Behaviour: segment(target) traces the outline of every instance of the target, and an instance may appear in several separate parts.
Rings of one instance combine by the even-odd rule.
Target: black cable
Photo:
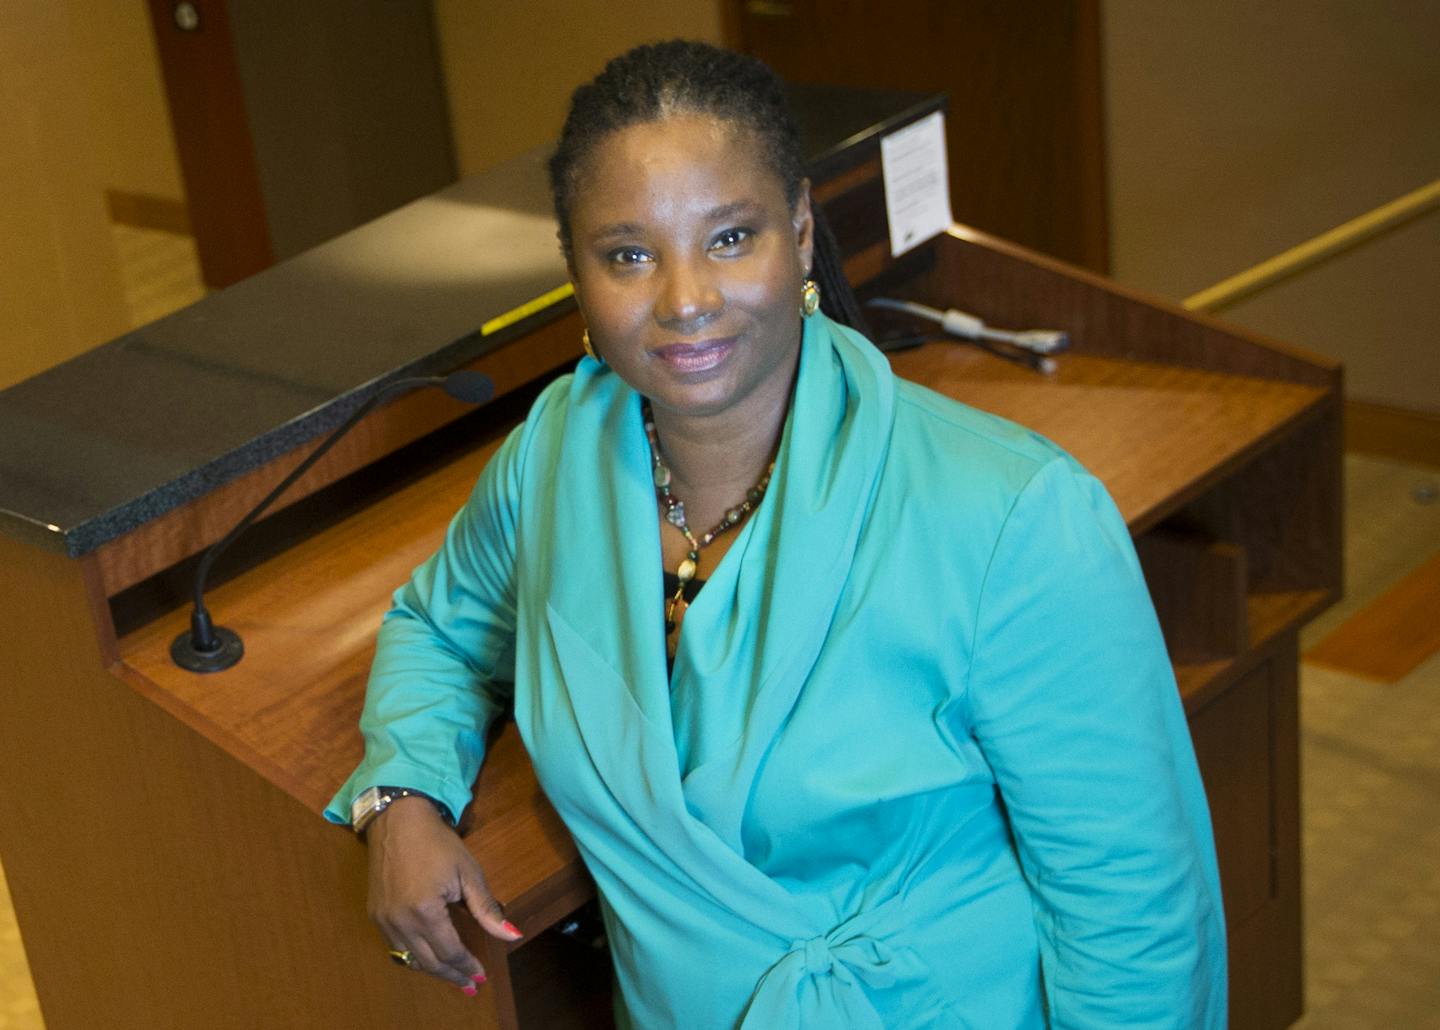
[[[893,336],[875,340],[877,348],[886,354],[915,348],[930,342],[942,342],[957,345],[967,345],[976,347],[998,358],[1022,365],[1041,375],[1052,375],[1057,367],[1053,359],[1024,349],[982,339],[972,340],[946,335],[923,333]]]

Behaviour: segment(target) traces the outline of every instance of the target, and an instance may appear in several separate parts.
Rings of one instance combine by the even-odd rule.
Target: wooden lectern
[[[365,848],[319,813],[362,752],[356,724],[375,631],[391,591],[434,546],[490,454],[541,384],[579,357],[579,329],[549,219],[540,155],[531,155],[426,198],[0,395],[0,698],[0,851],[49,1030],[152,1028],[589,1027],[609,1025],[607,957],[555,930],[593,891],[568,835],[540,793],[512,726],[499,733],[479,782],[465,837],[526,941],[510,949],[470,930],[492,977],[477,999],[392,965],[364,912]],[[1301,1014],[1296,631],[1338,595],[1341,574],[1339,368],[1187,313],[960,226],[896,260],[889,256],[878,139],[939,107],[938,97],[809,89],[797,92],[816,186],[860,290],[962,308],[1000,325],[1067,329],[1076,344],[1047,378],[967,347],[936,343],[894,356],[898,373],[1037,429],[1071,451],[1106,483],[1134,532],[1177,671],[1214,814],[1229,923],[1234,1027],[1281,1028]],[[464,367],[490,373],[503,397],[475,414],[434,392],[410,394],[371,414],[285,498],[286,508],[242,541],[208,600],[217,620],[242,634],[247,654],[233,670],[203,677],[175,667],[167,648],[186,623],[185,578],[198,551],[218,538],[375,385],[391,376]]]

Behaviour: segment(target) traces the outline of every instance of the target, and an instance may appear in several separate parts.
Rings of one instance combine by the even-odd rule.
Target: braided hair
[[[804,162],[797,128],[778,76],[766,65],[752,57],[699,42],[676,40],[639,46],[611,60],[598,77],[575,91],[549,171],[561,246],[568,260],[572,253],[570,214],[583,165],[598,144],[618,130],[682,114],[707,115],[748,129],[781,182],[787,204],[794,209],[804,181]],[[864,319],[843,272],[839,250],[818,206],[812,205],[814,224],[814,266],[811,273],[820,286],[823,311],[836,320],[864,331]]]

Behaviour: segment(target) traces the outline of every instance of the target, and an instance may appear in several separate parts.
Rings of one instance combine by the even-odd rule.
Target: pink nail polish
[[[513,923],[507,920],[502,923],[502,928],[517,938],[524,935]]]
[[[462,993],[470,997],[475,997],[479,989],[473,984],[472,984],[461,987]]]
[[[471,979],[478,984],[484,983],[487,979],[486,974],[482,972],[477,973],[472,975]]]

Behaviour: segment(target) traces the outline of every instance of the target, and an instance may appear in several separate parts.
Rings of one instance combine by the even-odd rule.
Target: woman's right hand
[[[397,799],[366,828],[369,847],[369,914],[393,949],[412,952],[416,968],[448,981],[473,994],[476,984],[486,979],[481,963],[464,945],[447,909],[450,904],[462,902],[485,931],[504,942],[518,940],[523,933],[506,920],[501,906],[490,893],[479,864],[427,798],[410,796]]]

